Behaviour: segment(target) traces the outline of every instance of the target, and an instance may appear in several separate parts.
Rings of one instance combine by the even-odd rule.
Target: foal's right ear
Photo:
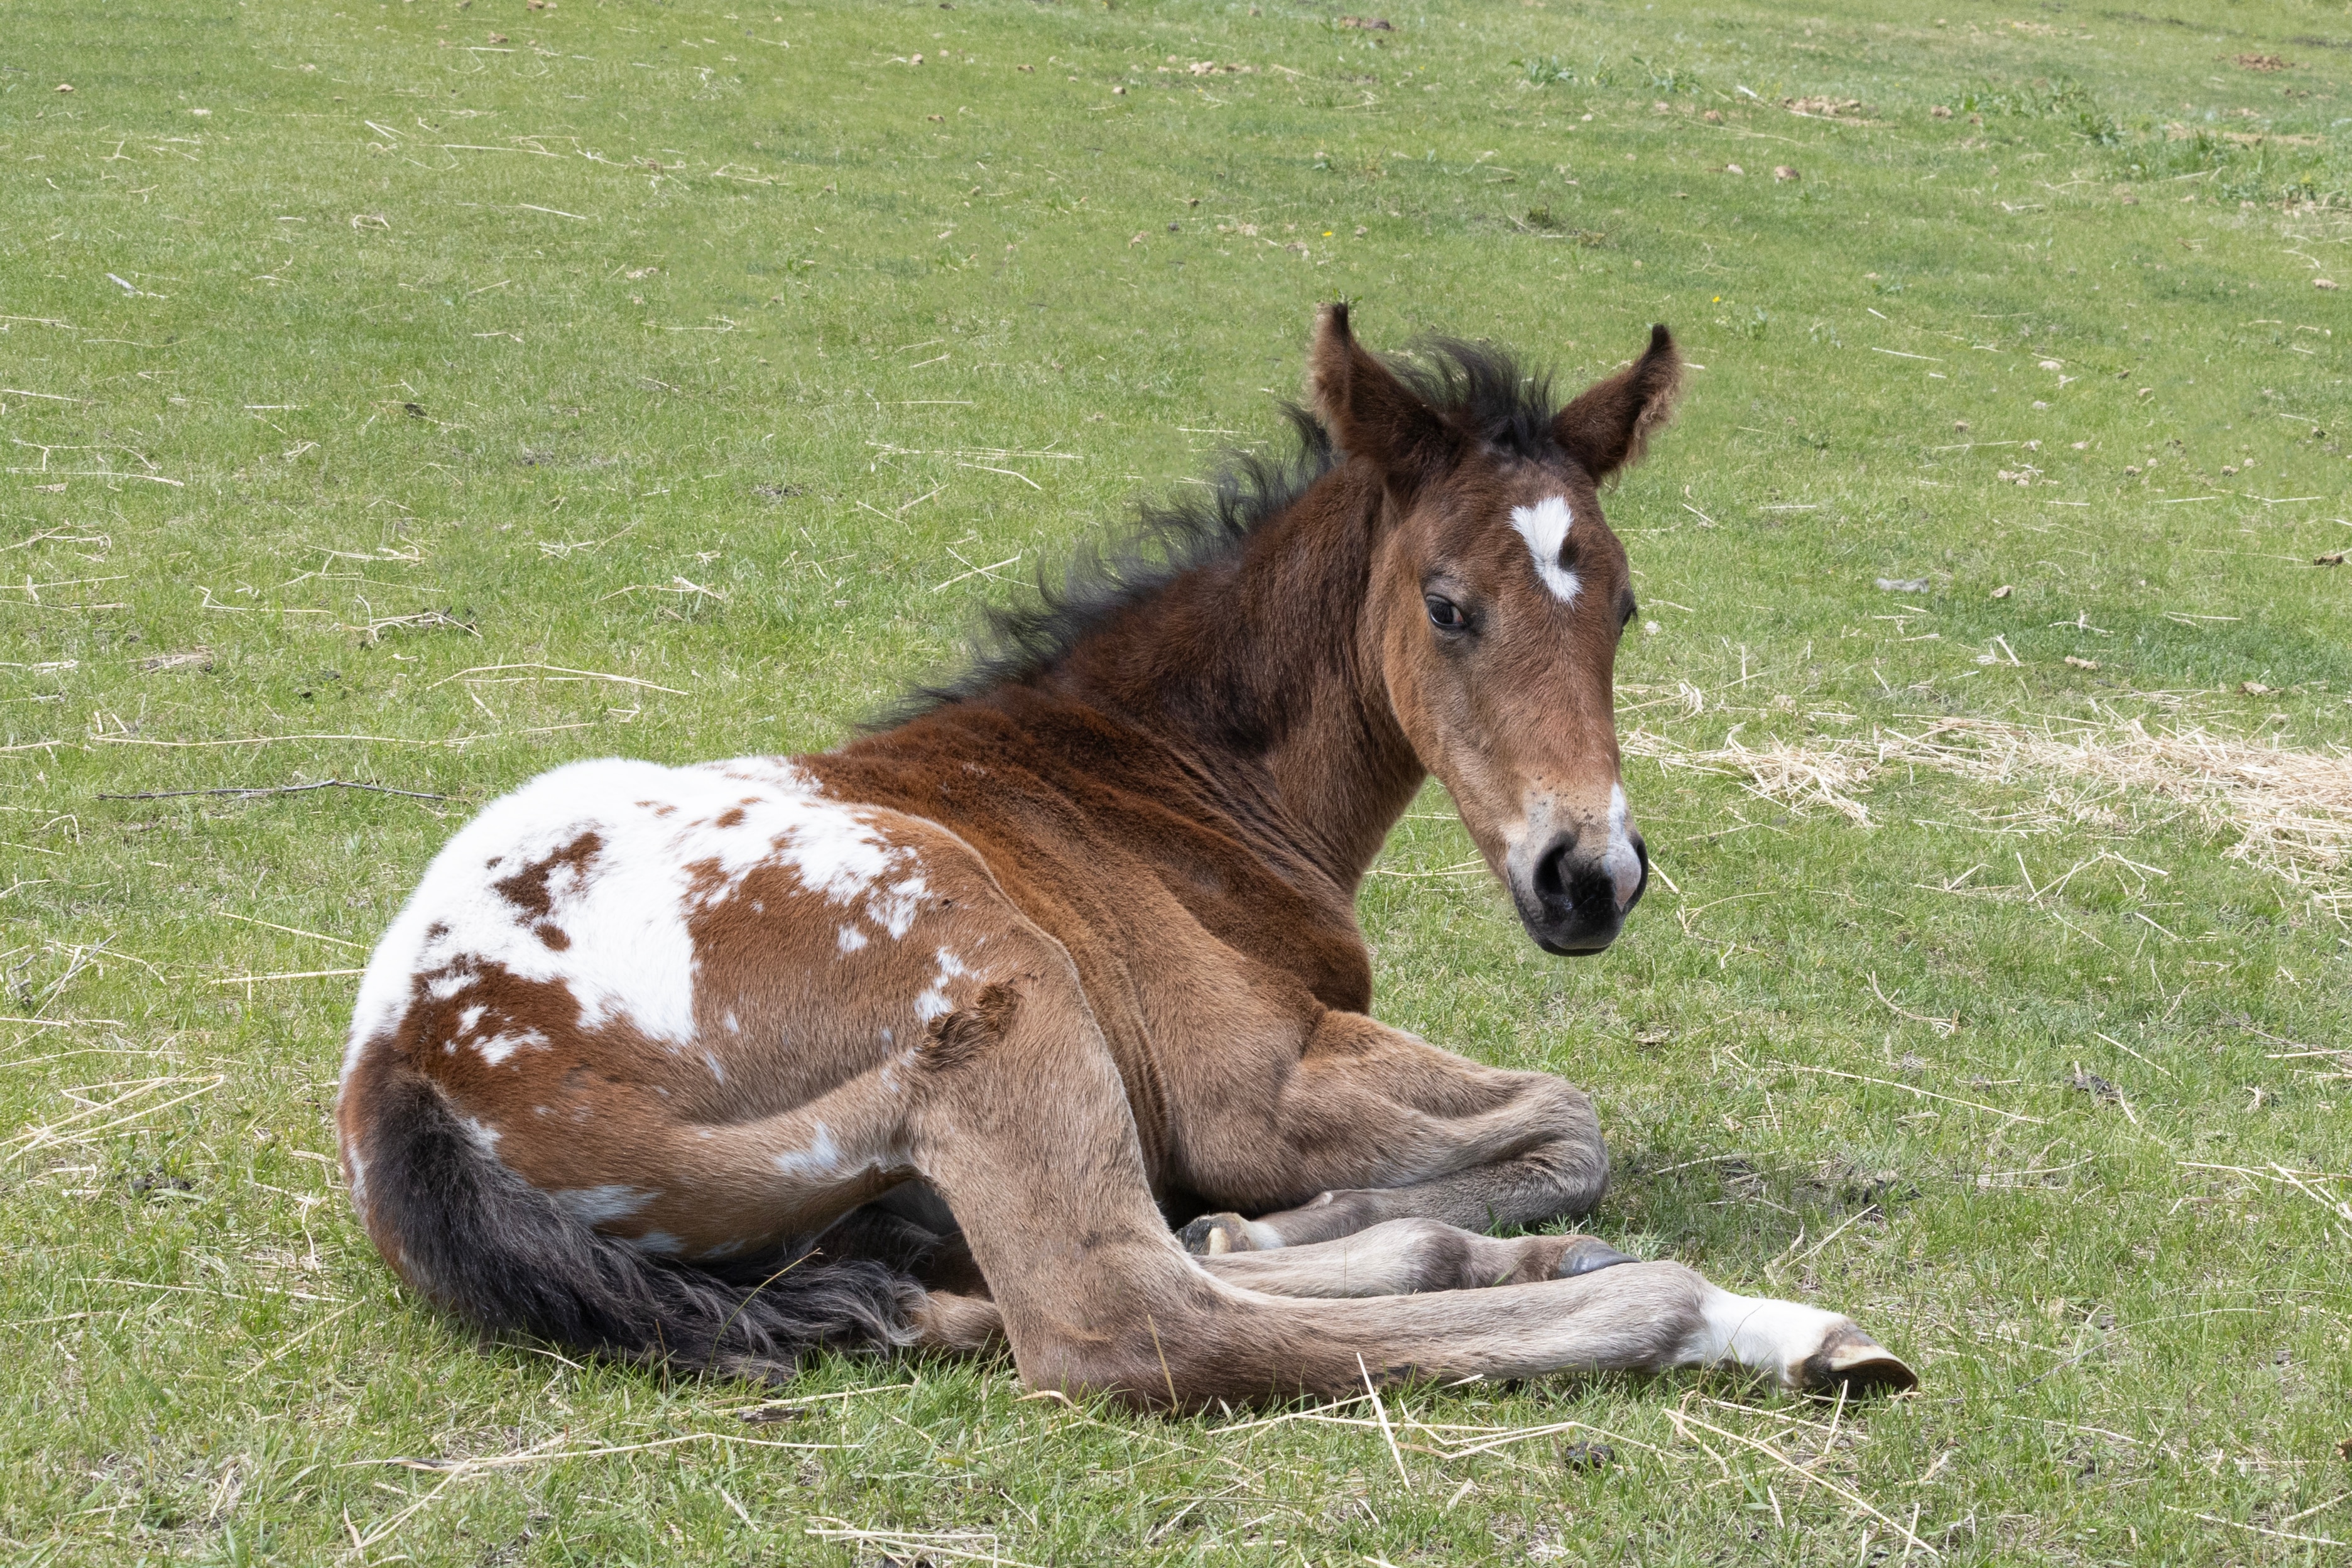
[[[1315,409],[1344,452],[1368,459],[1381,470],[1391,491],[1402,500],[1449,466],[1456,451],[1455,434],[1430,406],[1352,338],[1347,303],[1339,300],[1322,308],[1309,358],[1310,389]]]

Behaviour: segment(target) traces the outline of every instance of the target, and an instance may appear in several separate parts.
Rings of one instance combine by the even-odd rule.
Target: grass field
[[[2352,1537],[2351,568],[2314,564],[2351,546],[2343,301],[2352,297],[2352,17],[2292,0],[1917,7],[1416,3],[1370,29],[1299,4],[845,5],[14,0],[0,35],[0,1550],[9,1563],[2345,1563]],[[338,1191],[327,1115],[357,967],[437,845],[486,798],[566,759],[824,749],[914,677],[951,668],[975,607],[1234,445],[1272,437],[1318,301],[1345,294],[1375,345],[1437,329],[1512,343],[1575,379],[1610,368],[1664,319],[1697,363],[1681,422],[1610,500],[1646,605],[1620,662],[1628,784],[1662,874],[1617,948],[1581,964],[1538,954],[1433,786],[1366,891],[1382,1016],[1495,1062],[1556,1068],[1594,1092],[1620,1172],[1591,1226],[1629,1250],[1851,1311],[1923,1370],[1919,1395],[1866,1410],[1796,1403],[1725,1374],[1418,1393],[1273,1424],[1136,1419],[1024,1399],[1009,1367],[823,1362],[761,1422],[756,1394],[478,1343],[397,1290]],[[337,781],[412,792],[181,793]]]

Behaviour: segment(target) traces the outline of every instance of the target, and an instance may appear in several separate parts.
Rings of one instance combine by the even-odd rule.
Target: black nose
[[[1534,909],[1522,908],[1523,920],[1534,940],[1548,952],[1561,955],[1596,952],[1609,946],[1622,928],[1624,917],[1646,883],[1646,852],[1637,837],[1633,842],[1642,864],[1643,880],[1622,909],[1619,904],[1616,887],[1599,849],[1580,846],[1577,834],[1567,832],[1557,837],[1536,861],[1529,890]]]

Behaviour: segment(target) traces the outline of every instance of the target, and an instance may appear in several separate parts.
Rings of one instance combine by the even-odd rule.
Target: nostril
[[[1533,886],[1538,898],[1547,906],[1570,905],[1574,901],[1570,886],[1570,859],[1576,845],[1575,836],[1568,833],[1556,839],[1538,859],[1534,870]]]

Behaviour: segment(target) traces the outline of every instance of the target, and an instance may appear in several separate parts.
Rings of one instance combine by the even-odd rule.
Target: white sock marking
[[[1702,1302],[1704,1326],[1688,1348],[1688,1354],[1705,1365],[1729,1360],[1742,1366],[1768,1370],[1785,1379],[1793,1368],[1819,1350],[1828,1333],[1845,1321],[1839,1315],[1795,1302],[1769,1299],[1742,1297],[1710,1286]]]

